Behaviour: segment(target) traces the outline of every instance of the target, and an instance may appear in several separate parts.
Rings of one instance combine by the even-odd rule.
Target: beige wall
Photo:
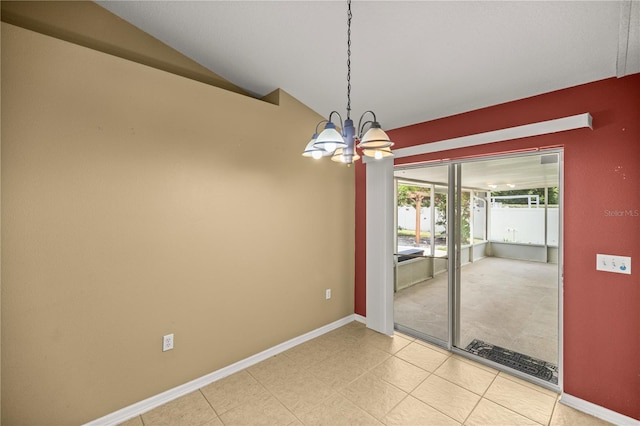
[[[245,91],[146,33],[91,1],[50,1],[13,1],[1,0],[2,21],[92,49],[107,53],[183,76],[228,90],[247,95]]]
[[[299,155],[320,117],[282,91],[277,106],[2,23],[2,309],[2,424],[75,424],[89,421],[218,369],[291,338],[353,313],[354,191],[353,171],[330,162],[313,162]],[[175,350],[161,353],[161,335],[175,333]],[[333,299],[324,300],[324,288],[333,288]]]

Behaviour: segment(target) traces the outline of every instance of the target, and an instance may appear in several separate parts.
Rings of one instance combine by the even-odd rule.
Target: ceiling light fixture
[[[350,117],[351,107],[351,99],[350,95],[351,89],[351,22],[352,18],[351,5],[351,0],[348,0],[347,25],[347,116],[343,123],[342,118],[337,111],[331,111],[329,119],[320,121],[316,127],[316,131],[311,140],[307,145],[302,155],[306,157],[311,157],[317,159],[331,155],[333,161],[344,163],[349,166],[360,158],[356,151],[356,147],[361,149],[364,156],[379,159],[394,156],[390,148],[393,144],[387,135],[382,129],[373,111],[366,111],[359,119],[357,131]],[[339,133],[332,119],[335,115],[339,118],[341,133]],[[321,123],[326,123],[323,131],[318,134],[318,129]]]

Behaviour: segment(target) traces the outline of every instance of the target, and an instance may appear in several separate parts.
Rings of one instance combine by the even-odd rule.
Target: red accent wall
[[[564,150],[564,392],[633,418],[640,419],[640,216],[635,215],[640,209],[640,73],[618,79],[612,78],[398,129],[387,132],[396,144],[393,149],[589,112],[593,118],[593,130],[582,129],[395,160],[397,164],[430,160],[492,154],[543,147],[562,146]],[[359,164],[356,175],[356,213],[360,212],[356,233],[355,311],[366,316],[365,236],[363,215],[365,211],[365,165]],[[595,270],[596,253],[632,256],[632,275],[614,274]],[[622,216],[611,215],[610,211],[622,211]]]

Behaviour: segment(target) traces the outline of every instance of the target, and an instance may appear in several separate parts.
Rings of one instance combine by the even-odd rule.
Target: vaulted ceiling
[[[352,5],[351,84],[352,118],[357,119],[364,110],[374,110],[384,129],[391,129],[606,78],[640,73],[640,1],[354,1]],[[334,109],[344,116],[347,102],[347,1],[319,1],[97,1],[102,6],[257,97],[280,87],[325,117]]]

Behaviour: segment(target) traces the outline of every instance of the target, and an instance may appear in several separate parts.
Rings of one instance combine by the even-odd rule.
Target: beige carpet
[[[461,267],[461,295],[460,348],[465,348],[474,338],[558,365],[558,272],[557,265],[489,257]],[[395,295],[394,310],[395,323],[443,340],[448,340],[448,303],[447,274],[445,273],[400,291]]]

